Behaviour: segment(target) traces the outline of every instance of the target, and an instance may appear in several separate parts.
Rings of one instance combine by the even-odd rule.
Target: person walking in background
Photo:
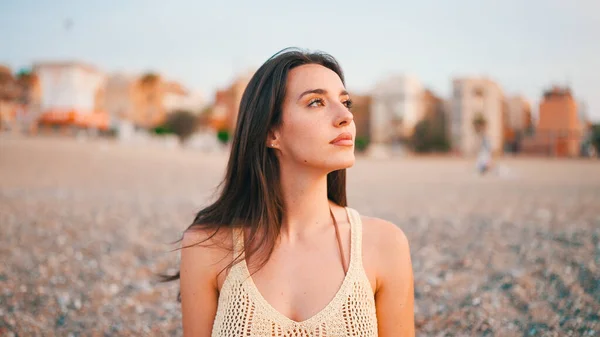
[[[242,97],[227,170],[220,194],[214,203],[200,211],[182,237],[180,272],[169,279],[179,280],[184,336],[321,336],[325,337],[414,336],[414,286],[409,244],[402,230],[388,221],[364,216],[346,204],[346,170],[355,163],[354,146],[356,129],[351,111],[352,100],[346,90],[342,71],[334,57],[324,53],[312,53],[287,48],[267,60],[252,77]]]
[[[482,140],[480,150],[477,157],[476,166],[479,173],[483,175],[491,169],[492,165],[492,161],[491,146],[488,137],[483,133]]]

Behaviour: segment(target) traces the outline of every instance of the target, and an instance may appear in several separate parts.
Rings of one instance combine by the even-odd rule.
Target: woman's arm
[[[412,266],[408,241],[402,230],[389,222],[377,219],[379,231],[378,240],[380,244],[377,273],[375,298],[378,323],[378,332],[380,337],[386,337],[391,336],[396,337],[415,336],[414,321],[414,286]]]
[[[180,274],[180,283],[183,329],[183,337],[207,337],[211,335],[213,324],[217,309],[218,295],[217,274],[215,265],[219,265],[219,258],[223,259],[223,250],[215,247],[208,241],[199,245],[194,245],[209,237],[202,231],[187,231],[182,241],[182,247],[193,245],[193,247],[181,249]]]

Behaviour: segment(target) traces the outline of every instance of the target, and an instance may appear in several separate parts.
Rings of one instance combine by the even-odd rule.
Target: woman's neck
[[[295,241],[304,237],[309,236],[315,232],[330,224],[331,220],[330,209],[330,203],[327,196],[327,175],[317,173],[306,170],[301,171],[282,169],[281,180],[281,185],[285,211],[283,215],[280,239],[291,242]]]

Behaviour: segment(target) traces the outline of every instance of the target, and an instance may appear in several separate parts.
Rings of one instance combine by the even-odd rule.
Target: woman
[[[390,222],[361,216],[353,209],[346,207],[345,169],[354,165],[355,125],[350,111],[351,101],[345,87],[342,71],[334,58],[326,54],[284,50],[268,60],[252,77],[242,97],[228,165],[220,196],[213,204],[200,211],[183,237],[179,277],[184,336],[414,336],[413,295],[413,277],[408,242],[402,231]]]

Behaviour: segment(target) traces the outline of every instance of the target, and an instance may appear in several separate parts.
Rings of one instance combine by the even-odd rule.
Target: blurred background
[[[415,316],[418,336],[596,336],[600,328],[600,150],[600,2],[592,0],[566,1],[431,1],[259,2],[137,1],[3,1],[0,5],[0,318],[0,336],[47,336],[182,335],[176,283],[158,284],[155,273],[176,270],[178,253],[168,251],[199,209],[210,201],[224,172],[241,96],[252,74],[270,55],[291,46],[328,52],[340,61],[355,108],[357,164],[348,171],[349,203],[363,214],[385,218],[397,224],[409,237],[415,278]]]

